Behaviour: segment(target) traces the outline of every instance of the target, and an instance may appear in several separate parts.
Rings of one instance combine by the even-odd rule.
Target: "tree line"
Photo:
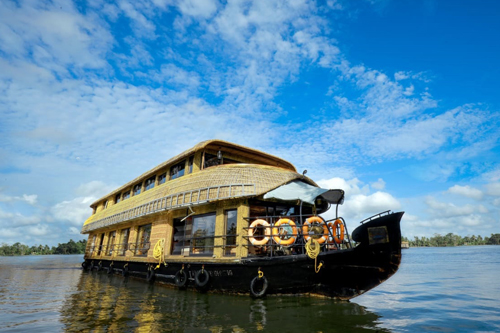
[[[500,234],[493,234],[489,237],[475,236],[476,235],[462,237],[453,233],[449,233],[445,235],[435,234],[431,238],[425,237],[417,237],[416,235],[412,241],[405,237],[402,237],[402,241],[408,242],[410,247],[435,247],[456,246],[479,245],[500,245]]]
[[[0,256],[32,255],[39,255],[62,254],[83,254],[85,251],[87,240],[81,240],[76,242],[71,239],[66,243],[60,243],[56,246],[49,247],[48,245],[38,245],[30,246],[22,244],[18,242],[14,243],[13,245],[9,245],[4,243],[0,246]]]

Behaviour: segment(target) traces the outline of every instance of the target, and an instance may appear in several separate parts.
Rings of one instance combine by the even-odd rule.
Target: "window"
[[[166,173],[164,173],[158,176],[158,185],[162,184],[166,182]]]
[[[155,184],[156,176],[155,176],[148,178],[145,182],[145,187],[144,191],[154,188]]]
[[[139,184],[135,185],[133,189],[133,194],[134,196],[139,194],[141,193],[141,189],[142,185],[140,182]]]
[[[139,227],[138,230],[136,243],[135,254],[137,256],[147,256],[147,253],[150,247],[150,237],[152,224],[147,224],[149,225],[144,225]]]
[[[194,156],[191,156],[188,161],[188,173],[192,173],[193,171]]]
[[[101,233],[100,241],[98,247],[97,255],[99,256],[101,253],[101,251],[103,247],[104,235],[105,237],[104,232],[102,235]]]
[[[236,256],[236,244],[237,210],[235,209],[233,210],[227,210],[224,215],[225,221],[226,238],[225,239],[225,249],[224,254],[227,256]]]
[[[179,218],[173,219],[173,236],[171,248],[171,255],[177,255],[188,254],[190,250],[190,236],[192,228],[192,217],[188,217],[187,219],[183,221]]]
[[[107,249],[107,255],[110,256],[113,254],[114,247],[116,234],[116,231],[112,231],[114,232],[110,232],[108,240]]]
[[[104,203],[103,208],[104,209],[106,209],[108,206],[108,201],[107,199]]]
[[[125,255],[125,253],[128,249],[128,244],[130,232],[130,228],[126,228],[126,229],[121,230],[120,240],[120,244],[118,245],[118,249],[117,254],[121,256]]]
[[[180,177],[184,175],[186,161],[185,160],[175,165],[170,168],[170,179],[172,180]]]
[[[115,198],[115,203],[119,203],[121,200],[121,194],[117,194]]]
[[[219,160],[216,155],[210,154],[205,152],[204,155],[204,168],[207,168],[213,166],[219,165]]]
[[[92,240],[90,250],[91,255],[93,255],[94,249],[95,251],[96,236],[95,234],[92,238]]]
[[[215,229],[216,214],[214,213],[207,214],[193,217],[193,222],[191,238],[192,246],[191,250],[191,254],[195,255],[206,256],[210,256],[213,254]]]
[[[123,193],[122,200],[128,199],[130,196],[130,191],[127,191]]]

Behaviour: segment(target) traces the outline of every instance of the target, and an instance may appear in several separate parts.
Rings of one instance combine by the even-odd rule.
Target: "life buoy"
[[[258,220],[253,221],[250,226],[248,230],[249,241],[250,241],[252,245],[262,245],[266,244],[269,240],[271,233],[270,225],[267,221],[260,219],[256,219]],[[260,240],[258,240],[254,237],[255,229],[258,226],[263,226],[265,230],[264,231],[265,236]]]
[[[87,265],[85,261],[84,262],[83,261],[81,265],[83,270],[86,270],[87,269]]]
[[[266,293],[268,286],[268,281],[266,277],[264,276],[261,277],[257,276],[253,278],[250,284],[250,291],[252,296],[256,298],[258,298],[263,297]],[[258,288],[259,283],[262,283],[262,287],[259,291]]]
[[[208,283],[210,278],[209,274],[206,270],[202,269],[198,271],[197,271],[195,275],[195,282],[197,286],[197,287],[201,288],[205,287]]]
[[[177,287],[182,288],[186,286],[188,280],[186,272],[182,269],[175,274],[175,276],[174,280]]]
[[[331,231],[331,233],[333,237],[332,243],[335,243],[340,244],[343,242],[345,234],[345,227],[343,222],[341,219],[337,219],[334,223],[328,223],[328,226]]]
[[[147,274],[146,278],[147,282],[152,283],[154,282],[156,275],[155,276],[155,271],[154,269],[150,267],[147,273]]]
[[[321,244],[325,243],[328,239],[329,234],[328,229],[328,227],[325,222],[321,217],[317,216],[314,216],[307,219],[302,228],[303,235],[305,240],[308,241],[311,236],[309,234],[309,227],[312,223],[316,223],[321,225],[323,229],[323,233],[322,236],[317,239],[318,243]]]
[[[98,272],[102,270],[102,262],[99,262],[97,268],[97,270]]]
[[[278,244],[281,245],[285,245],[285,246],[293,244],[296,240],[297,236],[297,229],[295,224],[292,220],[284,218],[278,220],[272,229],[273,240]],[[292,230],[292,235],[287,239],[281,239],[282,235],[280,235],[280,229],[279,227],[284,224],[291,226]]]
[[[92,261],[88,267],[90,272],[91,271],[92,271],[94,267],[94,262]]]

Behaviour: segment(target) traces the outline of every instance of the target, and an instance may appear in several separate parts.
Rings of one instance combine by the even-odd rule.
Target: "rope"
[[[321,248],[319,242],[311,237],[307,242],[305,245],[305,247],[307,254],[311,259],[315,259],[315,263],[314,268],[315,266],[315,271],[317,274],[320,270],[324,262],[320,262],[319,266],[317,266],[317,258],[320,252]]]
[[[156,265],[155,270],[159,268],[162,263],[164,263],[165,265],[164,259],[163,252],[164,254],[164,249],[165,239],[163,238],[159,240],[158,240],[154,248],[153,255],[154,259],[158,260],[159,261],[157,267]]]

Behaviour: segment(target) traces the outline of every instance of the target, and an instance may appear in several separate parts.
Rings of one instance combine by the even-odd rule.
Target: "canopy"
[[[289,201],[296,200],[300,200],[307,203],[314,204],[316,198],[320,196],[331,204],[343,204],[344,192],[343,190],[332,190],[316,187],[299,180],[295,180],[268,192],[264,195],[264,199],[275,199]]]

